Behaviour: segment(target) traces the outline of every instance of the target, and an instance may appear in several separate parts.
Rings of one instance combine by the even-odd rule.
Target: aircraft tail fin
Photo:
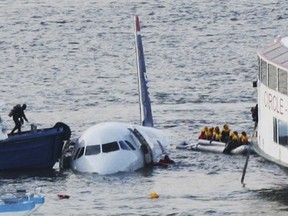
[[[140,31],[140,25],[139,18],[136,14],[134,17],[135,27],[135,43],[136,49],[137,65],[138,81],[139,101],[140,109],[140,113],[141,117],[140,118],[141,124],[142,126],[146,126],[153,127],[153,120],[151,104],[148,88],[147,82],[148,84],[146,69],[144,55],[143,47],[142,43],[142,39]]]

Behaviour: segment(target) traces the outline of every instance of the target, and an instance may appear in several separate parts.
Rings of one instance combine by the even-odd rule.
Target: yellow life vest
[[[239,138],[237,134],[236,136],[236,134],[232,132],[230,136],[232,141],[239,141]]]
[[[246,135],[247,136],[241,135],[240,139],[241,143],[248,143],[248,136]]]
[[[221,140],[222,136],[222,134],[220,133],[215,132],[213,133],[214,139],[214,140],[219,141]]]

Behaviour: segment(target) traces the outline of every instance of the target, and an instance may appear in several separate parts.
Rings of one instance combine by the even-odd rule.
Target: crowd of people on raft
[[[231,131],[228,125],[224,124],[222,129],[221,131],[219,127],[218,126],[209,128],[206,126],[201,130],[201,134],[199,135],[198,139],[210,140],[211,142],[213,141],[217,141],[221,142],[226,143],[226,146],[223,153],[229,153],[234,149],[242,145],[249,145],[250,143],[247,135],[245,131],[243,131],[239,136],[237,131]]]

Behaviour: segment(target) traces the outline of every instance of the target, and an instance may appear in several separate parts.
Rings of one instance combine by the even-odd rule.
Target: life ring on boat
[[[69,140],[71,136],[71,130],[69,126],[62,122],[57,122],[54,126],[53,128],[63,128],[63,137],[62,135],[63,140]]]

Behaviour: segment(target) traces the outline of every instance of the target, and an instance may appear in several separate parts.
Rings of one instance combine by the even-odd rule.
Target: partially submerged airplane
[[[76,140],[71,159],[71,169],[77,172],[97,173],[101,175],[114,174],[113,173],[134,171],[148,165],[152,165],[157,163],[162,155],[166,153],[164,149],[170,144],[170,136],[162,131],[153,127],[153,119],[150,99],[147,84],[147,78],[142,41],[140,31],[139,16],[134,16],[135,28],[135,32],[138,82],[139,94],[139,100],[141,119],[141,125],[136,125],[127,123],[113,122],[108,122],[97,124],[89,128]]]

